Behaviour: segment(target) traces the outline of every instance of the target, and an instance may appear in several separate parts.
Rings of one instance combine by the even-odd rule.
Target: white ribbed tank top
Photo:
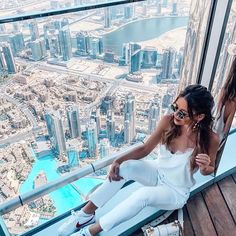
[[[175,189],[179,192],[182,193],[186,194],[186,192],[189,192],[191,187],[195,184],[195,181],[193,177],[193,174],[190,169],[190,161],[191,155],[193,151],[193,148],[189,148],[184,152],[177,151],[177,152],[173,154],[167,149],[165,145],[160,145],[159,149],[158,150],[158,156],[156,161],[159,174],[161,181]]]

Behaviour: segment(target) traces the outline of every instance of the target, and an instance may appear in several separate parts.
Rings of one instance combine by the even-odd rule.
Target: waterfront
[[[60,174],[56,172],[57,165],[52,153],[38,159],[34,154],[35,162],[31,171],[26,181],[22,185],[20,189],[20,194],[33,190],[33,182],[36,177],[42,170],[45,172],[48,182],[52,181],[59,178]],[[80,205],[83,201],[80,195],[72,185],[69,184],[49,194],[54,203],[54,205],[56,208],[56,215],[59,215],[70,209]],[[83,178],[74,182],[74,183],[85,196],[94,186],[104,181],[102,179],[88,178]]]
[[[162,17],[160,18],[153,18],[136,21],[130,23],[114,31],[103,36],[104,48],[110,50],[114,52],[121,57],[123,43],[134,42],[139,42],[157,38],[161,35],[167,32],[176,28],[187,26],[188,21],[188,17]]]

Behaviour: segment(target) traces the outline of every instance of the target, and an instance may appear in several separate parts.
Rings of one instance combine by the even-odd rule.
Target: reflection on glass
[[[188,26],[186,36],[184,50],[184,56],[183,65],[181,73],[181,80],[179,90],[183,90],[187,85],[196,83],[199,67],[200,60],[203,52],[202,51],[204,40],[206,36],[206,32],[208,25],[207,26],[210,11],[211,7],[212,1],[206,0],[191,0],[190,14]]]
[[[142,140],[153,132],[159,119],[167,110],[176,94],[183,57],[183,49],[188,18],[190,0],[182,0],[177,3],[169,1],[167,5],[160,2],[151,1],[57,16],[0,25],[0,178],[0,201],[12,198],[20,193],[24,193],[46,182],[52,181],[63,175],[109,155],[136,142]],[[37,213],[40,219],[49,218],[62,213],[80,204],[86,194],[105,178],[107,170],[103,169],[88,178],[62,188],[37,201],[41,209],[26,206],[28,211]],[[15,231],[31,226],[23,225],[18,229],[17,221],[6,220]],[[63,4],[69,1],[50,1],[50,4]],[[34,6],[35,2],[31,1],[19,1],[22,5],[30,3]],[[63,199],[67,199],[67,203],[63,204]],[[80,4],[81,0],[73,3]],[[44,1],[41,6],[49,2]]]
[[[234,43],[236,42],[236,25],[235,21],[236,17],[236,1],[234,0],[231,9],[226,29],[222,46],[220,54],[215,77],[212,89],[213,94],[216,99],[215,116],[215,130],[218,134],[220,138],[221,143],[220,148],[217,155],[216,168],[220,164],[219,168],[222,172],[226,163],[220,163],[225,142],[232,123],[232,127],[236,126],[235,125],[235,105],[236,73],[236,62],[235,58],[236,52],[236,48]],[[224,162],[229,162],[226,159],[226,155],[223,155],[224,158],[221,160]],[[217,169],[217,173],[219,173]]]

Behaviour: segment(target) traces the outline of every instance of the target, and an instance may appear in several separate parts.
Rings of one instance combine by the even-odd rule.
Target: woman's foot
[[[80,229],[85,226],[91,224],[95,222],[95,215],[93,214],[89,214],[83,213],[85,212],[81,210],[77,212],[72,211],[70,216],[65,223],[60,226],[58,230],[58,235],[61,236],[65,236],[69,235],[73,233],[77,230]]]

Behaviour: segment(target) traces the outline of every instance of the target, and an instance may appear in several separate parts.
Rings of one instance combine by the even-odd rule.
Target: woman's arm
[[[146,156],[160,143],[163,132],[167,129],[168,129],[170,123],[171,115],[165,115],[158,123],[156,129],[149,138],[142,146],[135,149],[129,153],[115,160],[115,162],[119,163],[120,164],[123,162],[131,159],[136,160],[140,159]]]
[[[226,116],[225,119],[225,123],[223,133],[224,131],[224,135],[227,135],[230,129],[235,113],[236,107],[236,101],[231,101],[227,103],[226,102],[225,109]]]
[[[209,155],[205,154],[198,154],[196,157],[196,162],[199,167],[200,171],[202,175],[208,175],[214,172],[215,168],[215,162],[217,153],[219,146],[219,138],[217,134],[213,133],[211,135],[209,151]]]

